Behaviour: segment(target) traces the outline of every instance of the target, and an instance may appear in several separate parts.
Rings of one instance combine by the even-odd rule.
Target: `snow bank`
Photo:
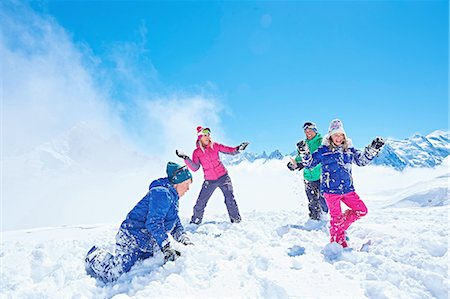
[[[93,298],[196,297],[283,298],[295,297],[316,298],[448,298],[448,228],[441,223],[447,223],[448,210],[444,207],[403,209],[401,215],[395,210],[369,210],[369,214],[351,227],[349,233],[351,250],[345,250],[332,259],[321,253],[328,241],[327,225],[317,225],[315,229],[307,225],[306,206],[302,206],[299,212],[259,212],[243,213],[244,222],[232,225],[224,215],[210,215],[201,226],[185,225],[188,234],[195,245],[186,247],[179,244],[174,244],[183,254],[178,260],[163,265],[163,257],[161,253],[134,266],[131,272],[122,276],[117,283],[105,285],[86,275],[83,260],[86,251],[95,243],[113,249],[114,237],[119,224],[38,229],[3,233],[2,248],[0,256],[3,274],[1,280],[1,298],[19,298],[82,297]],[[370,238],[372,242],[366,253],[356,250]],[[184,225],[189,221],[183,218]]]

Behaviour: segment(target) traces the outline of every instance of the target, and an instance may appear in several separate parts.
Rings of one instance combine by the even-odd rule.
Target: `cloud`
[[[180,148],[187,152],[194,148],[194,144],[197,137],[195,128],[199,125],[212,127],[214,138],[218,138],[221,140],[224,135],[220,123],[220,114],[222,110],[222,105],[213,99],[208,99],[201,96],[187,96],[185,97],[175,97],[168,99],[158,99],[149,102],[143,103],[145,112],[147,113],[149,122],[146,125],[157,131],[154,141],[159,144],[163,152],[169,152],[173,155],[175,148]]]
[[[218,137],[224,137],[219,118],[225,109],[208,86],[197,87],[195,91],[175,90],[159,81],[157,71],[153,66],[145,46],[145,23],[138,30],[140,40],[128,42],[119,41],[111,45],[103,56],[96,56],[88,44],[75,43],[70,34],[50,16],[35,12],[26,5],[16,2],[1,2],[0,9],[2,37],[0,44],[2,67],[1,71],[2,95],[2,203],[1,229],[9,229],[70,224],[120,221],[128,211],[146,192],[150,181],[164,175],[167,159],[178,161],[174,154],[175,147],[188,152],[194,148],[195,127],[200,124],[212,126]]]
[[[36,13],[26,5],[15,2],[4,2],[0,14],[2,21],[3,38],[0,43],[3,66],[1,77],[3,84],[3,115],[2,120],[4,147],[4,154],[9,155],[27,151],[64,133],[81,122],[86,123],[103,131],[105,135],[118,134],[125,139],[131,139],[137,144],[143,146],[143,151],[156,152],[164,148],[170,148],[167,143],[190,138],[198,123],[209,123],[215,126],[219,124],[222,111],[218,100],[214,96],[206,95],[201,90],[209,86],[199,88],[192,92],[175,90],[159,81],[158,72],[153,65],[146,44],[147,27],[143,22],[138,29],[135,41],[118,41],[108,46],[108,50],[100,56],[95,56],[89,45],[74,42],[70,34],[50,16]],[[183,124],[182,129],[178,128],[177,123]]]
[[[66,130],[81,120],[101,126],[112,127],[114,122],[111,112],[106,102],[106,93],[97,87],[87,65],[90,61],[91,57],[82,52],[71,40],[65,30],[48,17],[39,16],[27,7],[20,4],[5,3],[1,13],[3,36],[0,44],[3,67],[1,74],[1,79],[3,83],[3,117],[4,149],[5,155],[29,149],[33,146],[46,141]]]

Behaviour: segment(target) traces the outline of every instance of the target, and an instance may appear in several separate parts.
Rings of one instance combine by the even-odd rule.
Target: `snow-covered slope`
[[[400,216],[396,211],[373,210],[368,218],[354,225],[349,232],[352,251],[345,251],[341,257],[329,263],[320,252],[328,239],[326,225],[308,226],[304,212],[262,212],[244,213],[245,222],[233,226],[223,216],[209,217],[201,227],[185,226],[194,245],[189,247],[176,246],[182,253],[182,258],[164,265],[161,252],[152,258],[139,263],[115,284],[105,285],[86,275],[83,266],[84,255],[93,243],[106,245],[111,249],[118,225],[103,225],[53,228],[4,233],[1,258],[3,267],[1,298],[118,298],[217,297],[260,298],[448,298],[448,227],[436,223],[446,224],[447,218],[447,208],[403,209]],[[367,252],[357,252],[358,248],[368,239],[373,240]]]
[[[289,172],[284,166],[287,158],[265,162],[241,163],[229,169],[234,183],[237,202],[242,210],[243,222],[239,224],[229,224],[220,191],[215,193],[206,209],[204,223],[199,227],[187,224],[199,190],[191,190],[180,202],[180,214],[188,234],[195,245],[187,247],[174,244],[183,254],[178,260],[163,265],[162,253],[157,253],[155,257],[138,263],[115,284],[105,285],[86,275],[84,271],[83,260],[85,253],[94,243],[113,250],[115,234],[122,219],[119,215],[114,223],[40,228],[2,233],[0,260],[2,267],[0,298],[140,298],[181,297],[300,298],[448,298],[449,285],[448,274],[448,194],[439,192],[448,185],[448,165],[432,168],[416,169],[408,168],[402,173],[383,166],[354,167],[355,186],[370,212],[348,230],[349,243],[353,250],[345,251],[337,259],[330,261],[320,252],[328,242],[328,222],[313,223],[307,220],[307,200],[304,192],[301,172]],[[357,250],[368,240],[373,241],[366,253]],[[120,208],[112,203],[108,208],[111,213]],[[92,209],[85,209],[83,213],[92,213]]]

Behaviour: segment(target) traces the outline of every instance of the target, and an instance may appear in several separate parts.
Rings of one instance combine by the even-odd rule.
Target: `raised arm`
[[[309,153],[304,156],[303,157],[301,162],[305,168],[313,168],[319,164],[321,163],[322,157],[321,151],[318,150],[313,153],[314,154]]]
[[[193,155],[193,159],[190,159],[188,155],[187,155],[182,151],[176,150],[176,155],[184,160],[185,164],[194,172],[198,170],[200,166],[200,163],[197,155],[196,154],[195,150],[194,149]]]
[[[322,157],[322,148],[319,148],[318,150],[311,154],[307,145],[305,141],[302,140],[297,143],[298,155],[302,159],[300,162],[304,167],[308,168],[312,168],[316,166],[320,163],[321,163]]]
[[[216,143],[215,142],[214,147],[217,147],[218,151],[222,153],[231,155],[235,155],[239,153],[239,151],[238,147],[234,147],[226,146],[222,144],[218,143]]]
[[[353,163],[354,163],[359,166],[364,166],[369,164],[378,154],[381,150],[385,143],[385,142],[381,137],[377,137],[372,141],[370,145],[366,146],[364,150],[359,150],[352,148],[353,156]]]

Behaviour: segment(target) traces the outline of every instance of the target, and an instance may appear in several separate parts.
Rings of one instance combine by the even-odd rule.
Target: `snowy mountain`
[[[235,155],[234,156],[230,155],[220,154],[221,158],[221,159],[225,165],[236,165],[241,163],[242,162],[246,161],[251,163],[257,160],[268,160],[269,158],[265,151],[261,154],[258,154],[246,151],[241,154]]]
[[[450,132],[446,131],[438,130],[431,133],[426,136],[422,136],[417,134],[404,140],[387,139],[386,144],[384,148],[373,162],[374,165],[383,165],[391,167],[398,170],[402,170],[408,167],[434,167],[441,164],[444,158],[450,155]],[[236,165],[244,161],[253,162],[260,159],[264,161],[273,160],[280,160],[287,156],[294,156],[297,152],[293,152],[287,155],[282,154],[278,149],[267,155],[265,151],[261,154],[249,153],[245,153],[235,156],[222,155],[222,161],[227,165]]]
[[[388,139],[385,147],[378,157],[372,162],[376,165],[384,165],[393,167],[398,170],[402,170],[408,167],[434,167],[441,164],[446,157],[450,155],[450,132],[437,130],[431,133],[426,136],[422,136],[417,134],[405,140],[398,140]]]

